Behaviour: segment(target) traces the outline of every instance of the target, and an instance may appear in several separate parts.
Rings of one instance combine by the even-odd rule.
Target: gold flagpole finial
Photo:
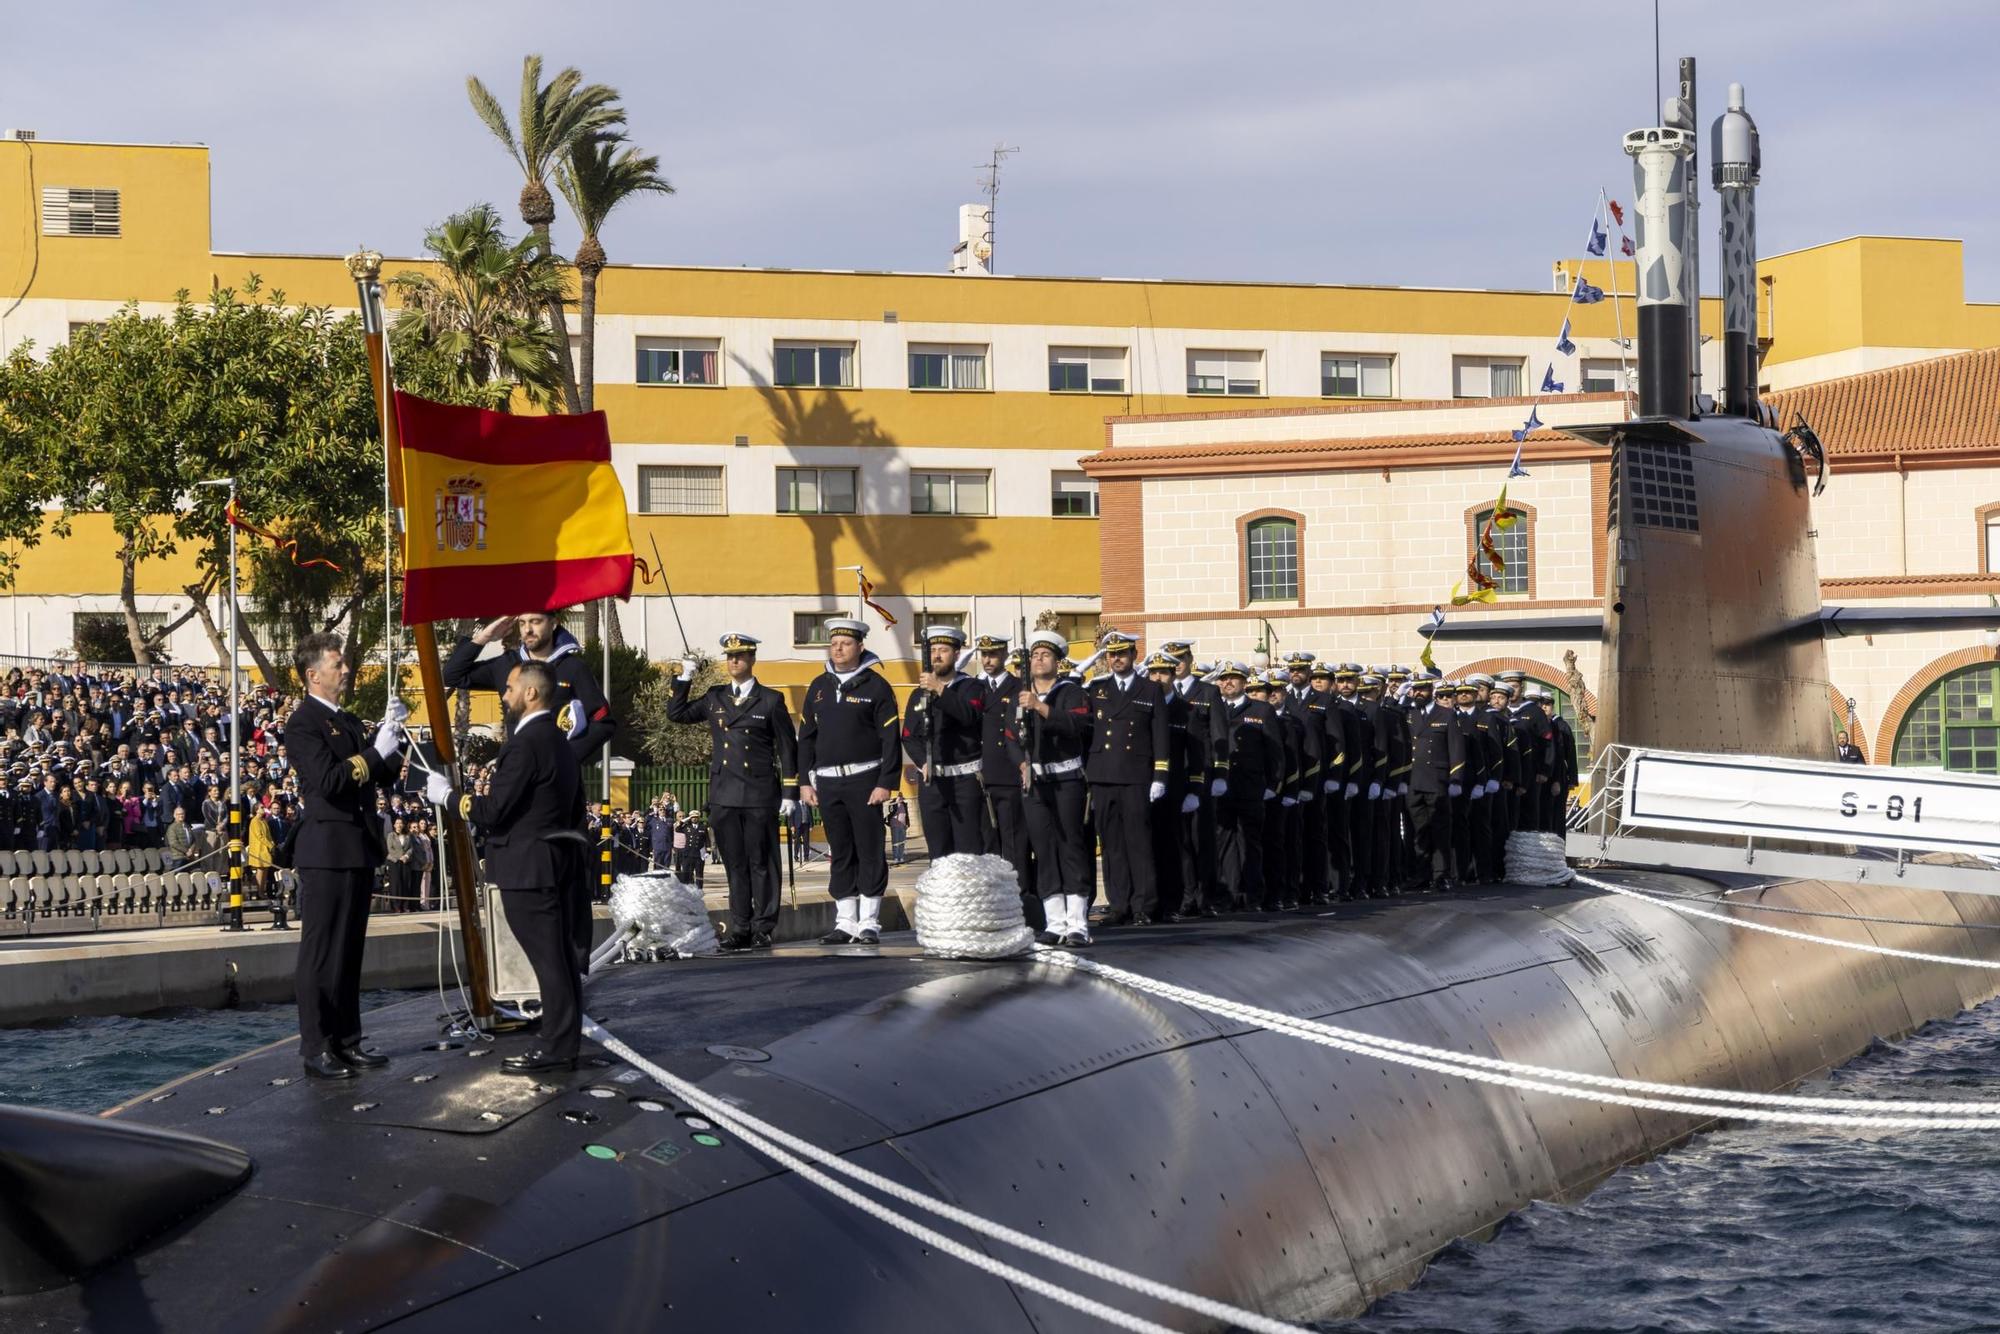
[[[346,257],[345,263],[352,277],[358,282],[371,282],[379,279],[382,263],[382,255],[377,251],[362,249]]]

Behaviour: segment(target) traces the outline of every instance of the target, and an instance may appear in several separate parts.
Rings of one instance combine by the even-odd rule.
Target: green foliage
[[[640,714],[646,707],[647,690],[661,677],[660,668],[636,648],[618,646],[611,649],[611,677],[609,699],[612,715],[620,721],[620,729],[612,744],[614,756],[638,759],[648,754]],[[595,679],[602,680],[603,646],[602,641],[584,646],[580,653]]]
[[[675,724],[668,721],[667,710],[671,698],[672,676],[666,671],[658,671],[653,680],[638,693],[628,725],[642,746],[646,757],[657,763],[672,765],[706,765],[713,753],[709,731],[705,724]],[[721,684],[725,679],[717,660],[697,653],[697,670],[690,688],[690,696],[697,696],[707,689]]]

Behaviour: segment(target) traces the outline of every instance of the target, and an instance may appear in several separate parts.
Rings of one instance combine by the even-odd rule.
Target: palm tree
[[[402,380],[419,391],[451,401],[504,410],[516,385],[540,406],[551,407],[559,400],[563,385],[556,352],[567,344],[550,329],[542,314],[552,297],[559,299],[564,280],[559,262],[530,240],[515,242],[505,236],[498,211],[481,203],[447,218],[427,234],[424,246],[436,262],[434,272],[403,272],[391,280],[403,307],[390,336]]]
[[[659,158],[642,154],[616,131],[605,131],[575,141],[566,160],[557,167],[557,186],[569,205],[583,235],[573,260],[580,277],[580,350],[578,382],[582,411],[592,410],[594,396],[594,321],[598,280],[608,261],[599,234],[609,214],[621,203],[643,193],[674,194],[673,186],[659,173]]]
[[[555,216],[554,201],[546,181],[551,171],[578,141],[613,129],[625,119],[616,90],[601,84],[582,85],[580,72],[573,67],[563,69],[546,86],[541,83],[542,57],[524,56],[517,134],[500,103],[475,76],[467,76],[468,96],[478,117],[510,153],[526,178],[519,200],[522,219],[543,254],[553,254],[549,228]],[[572,413],[583,410],[569,353],[563,293],[559,288],[547,304],[551,328],[561,336],[558,358],[565,407]]]
[[[605,131],[574,142],[567,160],[557,167],[557,186],[571,208],[583,236],[573,259],[580,278],[580,348],[578,382],[581,410],[590,412],[594,404],[594,354],[596,302],[599,279],[608,261],[600,239],[600,231],[609,214],[623,201],[645,193],[673,194],[673,187],[659,172],[659,158],[642,154],[615,131]],[[591,624],[601,623],[607,644],[615,648],[623,646],[622,628],[608,598],[598,604]]]

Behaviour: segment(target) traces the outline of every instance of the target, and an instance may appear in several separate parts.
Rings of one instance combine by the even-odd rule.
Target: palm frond
[[[467,95],[478,118],[503,145],[519,166],[524,164],[522,154],[503,109],[491,93],[476,76],[467,76]]]

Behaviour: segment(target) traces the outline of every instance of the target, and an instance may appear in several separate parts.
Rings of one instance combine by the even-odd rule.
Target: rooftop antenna
[[[978,183],[987,201],[988,254],[985,259],[988,272],[996,272],[993,255],[997,250],[996,208],[1001,169],[1005,159],[1020,152],[1019,147],[1010,147],[996,142],[988,162],[981,165],[982,176]]]

